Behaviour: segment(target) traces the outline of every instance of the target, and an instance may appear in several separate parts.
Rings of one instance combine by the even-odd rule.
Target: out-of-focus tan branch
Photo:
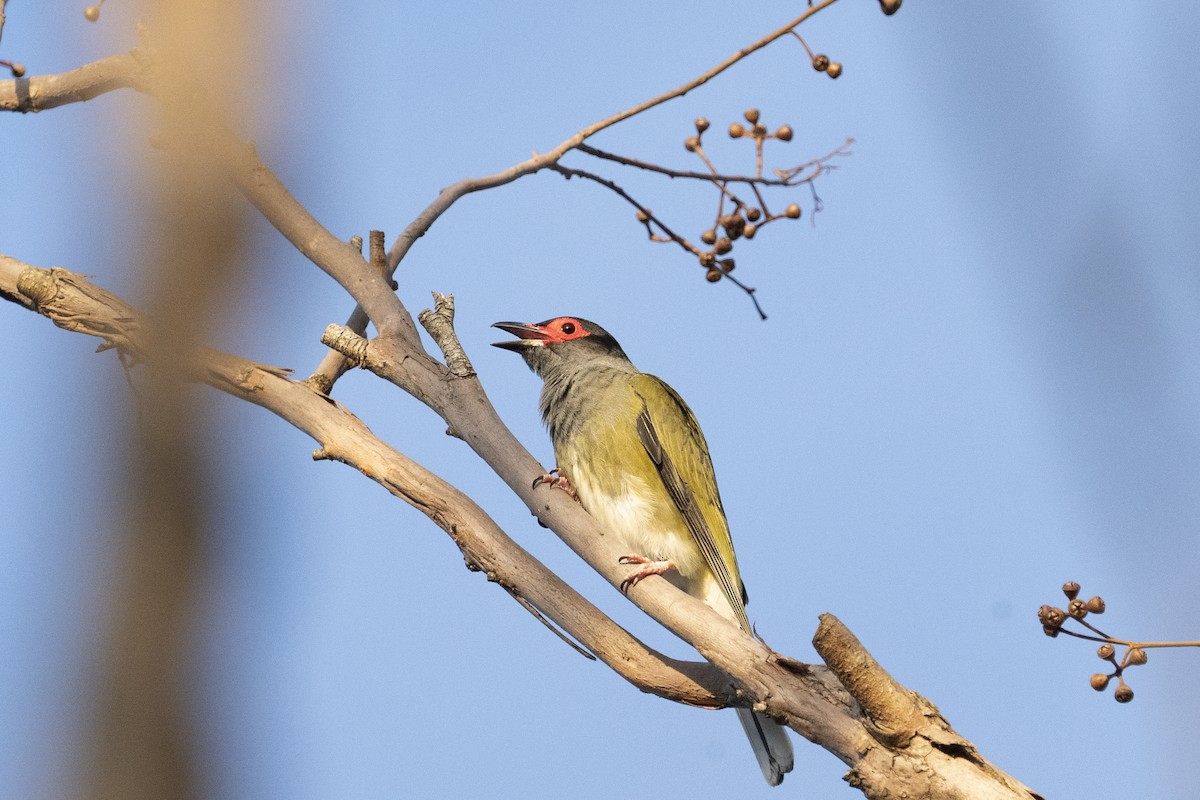
[[[358,302],[383,335],[399,335],[418,343],[417,326],[392,291],[388,277],[368,265],[354,248],[331,234],[290,193],[274,173],[259,158],[253,144],[240,142],[220,124],[216,110],[199,121],[207,127],[202,136],[191,131],[192,141],[203,141],[213,157],[230,170],[230,176],[249,201],[305,256],[336,281]],[[0,110],[36,111],[88,100],[109,91],[130,88],[153,95],[161,77],[160,68],[144,49],[136,49],[127,54],[114,56],[62,73],[0,82]],[[196,91],[187,94],[188,103],[205,103],[203,93]],[[175,145],[168,136],[166,146]]]

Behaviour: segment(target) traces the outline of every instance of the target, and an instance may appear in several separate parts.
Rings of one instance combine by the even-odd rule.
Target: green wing
[[[674,503],[682,515],[708,566],[745,629],[751,630],[745,610],[746,595],[740,577],[732,542],[706,443],[698,423],[681,397],[663,381],[651,375],[639,374],[634,381],[634,389],[643,402],[637,420],[638,435]]]

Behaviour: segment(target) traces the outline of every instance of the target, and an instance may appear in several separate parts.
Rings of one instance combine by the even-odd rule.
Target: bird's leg
[[[668,560],[654,560],[638,555],[627,555],[619,558],[619,563],[626,565],[636,564],[640,566],[625,578],[620,585],[620,589],[623,593],[645,578],[654,575],[662,575],[672,569],[677,569],[676,565]]]
[[[533,489],[543,483],[562,489],[573,499],[577,501],[579,500],[578,494],[569,480],[558,468],[553,468],[548,473],[538,476],[533,482]]]

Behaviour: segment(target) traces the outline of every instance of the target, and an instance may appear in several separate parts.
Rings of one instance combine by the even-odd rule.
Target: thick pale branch
[[[435,309],[424,309],[417,317],[442,352],[448,369],[454,375],[460,377],[469,377],[476,374],[462,345],[454,329],[454,295],[444,295],[438,292],[434,292]]]
[[[367,263],[352,245],[340,240],[323,227],[290,193],[274,173],[260,161],[252,144],[240,146],[240,151],[232,160],[233,178],[243,193],[259,212],[303,254],[340,284],[364,309],[382,335],[399,335],[407,339],[415,346],[419,346],[419,338],[413,320],[392,290],[387,278]]]
[[[735,699],[728,678],[710,665],[675,660],[645,647],[509,538],[481,508],[454,487],[378,439],[359,419],[339,404],[286,376],[289,371],[252,362],[213,349],[194,347],[190,363],[179,367],[190,378],[267,409],[314,438],[321,445],[320,456],[353,466],[428,516],[452,537],[472,568],[480,570],[515,596],[526,601],[639,689],[701,707],[723,707]],[[149,359],[148,337],[153,335],[153,325],[121,299],[70,271],[40,269],[0,254],[0,296],[49,317],[57,326],[102,338],[102,349],[116,348],[130,361]]]
[[[906,745],[924,724],[922,710],[913,693],[907,690],[886,672],[848,629],[833,615],[823,613],[818,629],[813,638],[813,645],[826,664],[856,699],[877,730],[876,734],[900,745]]]
[[[0,81],[0,111],[37,112],[73,103],[84,102],[107,92],[128,88],[148,92],[150,62],[143,52],[135,49],[129,53],[111,56],[63,73]]]

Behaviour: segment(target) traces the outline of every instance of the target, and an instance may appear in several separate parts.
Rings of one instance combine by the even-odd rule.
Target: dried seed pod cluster
[[[770,212],[760,191],[753,185],[754,198],[752,202],[741,199],[730,190],[728,180],[724,180],[704,151],[703,136],[712,126],[708,119],[701,117],[694,121],[695,134],[685,138],[684,149],[698,156],[713,175],[712,182],[720,192],[718,212],[712,226],[701,232],[698,240],[710,249],[698,253],[700,263],[705,269],[706,281],[716,282],[735,268],[733,258],[720,258],[730,253],[738,239],[753,239],[763,225],[781,218],[798,219],[802,216],[801,207],[795,203],[789,204],[782,213],[774,214]],[[763,180],[763,142],[772,139],[790,143],[794,136],[794,129],[786,123],[771,132],[761,120],[761,112],[754,107],[744,111],[743,121],[734,121],[726,130],[732,139],[751,139],[755,145],[756,162],[755,179]]]
[[[1147,664],[1146,647],[1188,643],[1156,643],[1150,644],[1117,639],[1108,635],[1086,620],[1087,616],[1105,613],[1105,602],[1097,595],[1085,601],[1079,597],[1081,586],[1072,580],[1062,585],[1062,590],[1067,599],[1067,606],[1065,610],[1056,606],[1042,605],[1038,611],[1038,618],[1047,636],[1056,637],[1061,633],[1102,643],[1096,653],[1097,657],[1111,665],[1112,672],[1099,672],[1090,676],[1089,683],[1095,691],[1105,691],[1114,678],[1118,682],[1113,694],[1116,702],[1129,703],[1134,697],[1133,689],[1124,680],[1124,673],[1129,667]],[[1065,627],[1073,620],[1090,633],[1069,630]],[[1124,648],[1121,658],[1117,658],[1117,645]]]

